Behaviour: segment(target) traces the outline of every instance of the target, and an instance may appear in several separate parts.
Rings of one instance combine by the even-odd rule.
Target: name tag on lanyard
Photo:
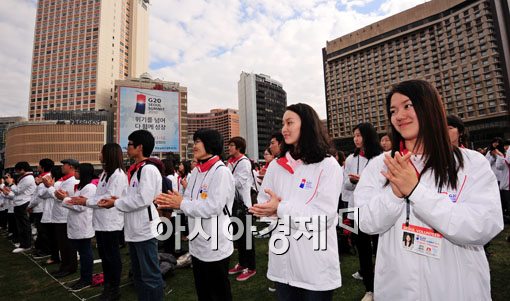
[[[437,232],[432,229],[409,224],[409,226],[405,222],[402,226],[402,233],[403,231],[401,247],[406,251],[412,252],[429,257],[439,259],[440,257],[441,245],[443,240],[443,236]]]

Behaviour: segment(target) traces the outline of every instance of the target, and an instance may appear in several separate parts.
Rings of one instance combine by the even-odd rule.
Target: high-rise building
[[[187,157],[192,158],[193,135],[199,128],[210,128],[218,130],[221,134],[224,140],[224,150],[227,155],[228,148],[228,141],[233,137],[240,135],[239,122],[239,115],[237,110],[231,109],[214,109],[207,113],[188,113],[188,144]]]
[[[269,146],[270,138],[273,133],[281,131],[283,114],[287,105],[287,97],[282,84],[267,75],[242,72],[238,84],[239,122],[240,120],[240,135],[247,140],[247,147],[246,154],[251,158],[255,160],[263,160],[263,151]]]
[[[177,82],[163,81],[159,79],[152,79],[148,73],[143,73],[140,78],[131,78],[123,80],[119,80],[115,81],[115,89],[113,109],[114,119],[113,133],[115,143],[121,143],[119,135],[119,128],[120,122],[123,117],[120,109],[123,105],[118,102],[124,102],[127,100],[119,98],[121,89],[131,88],[135,88],[144,95],[169,95],[178,92],[178,104],[174,107],[175,111],[165,111],[164,103],[162,107],[154,107],[155,112],[159,110],[164,111],[166,116],[175,116],[178,122],[176,128],[172,130],[170,125],[167,119],[165,124],[154,124],[157,122],[148,118],[144,121],[140,121],[141,127],[136,129],[146,129],[154,133],[159,130],[164,133],[168,133],[170,137],[178,137],[179,150],[174,151],[184,158],[186,155],[186,151],[188,140],[188,124],[187,101],[187,87],[182,86]],[[141,119],[145,116],[146,99],[143,99],[144,114],[139,114]],[[149,110],[151,99],[147,99],[147,112]],[[157,97],[161,103],[165,101],[166,97]],[[160,135],[155,135],[157,144]],[[157,149],[159,145],[156,145],[154,153],[158,153]],[[138,97],[134,102],[138,105]],[[137,107],[136,105],[134,109],[137,114]],[[162,129],[163,125],[168,128]],[[127,145],[121,145],[123,148]]]
[[[329,132],[342,149],[352,148],[352,128],[360,122],[371,122],[381,134],[387,130],[388,119],[385,110],[385,98],[392,84],[411,79],[424,79],[436,86],[442,97],[447,114],[455,114],[464,120],[470,133],[472,146],[485,146],[493,136],[510,136],[508,103],[510,91],[510,12],[507,0],[432,0],[328,42],[323,50],[323,60],[328,126]]]
[[[32,63],[28,120],[42,120],[45,113],[54,110],[59,111],[112,109],[115,80],[130,77],[137,77],[148,70],[148,10],[149,0],[39,0],[37,6]]]

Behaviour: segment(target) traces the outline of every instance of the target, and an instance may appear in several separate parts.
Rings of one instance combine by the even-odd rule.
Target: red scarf
[[[227,164],[232,164],[232,165],[234,164],[242,158],[245,155],[241,154],[236,158],[237,157],[233,157],[229,158],[227,162],[229,163]]]
[[[213,156],[207,161],[206,162],[197,164],[198,171],[202,173],[208,171],[214,164],[220,160],[219,156]]]
[[[130,166],[127,172],[128,179],[128,183],[130,183],[131,178],[134,173],[142,166],[145,164],[147,159],[140,161],[139,163],[133,164]]]

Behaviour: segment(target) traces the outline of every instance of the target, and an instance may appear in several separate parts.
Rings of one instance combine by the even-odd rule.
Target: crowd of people
[[[104,288],[99,300],[119,300],[122,263],[120,248],[125,244],[129,245],[130,269],[139,300],[164,300],[164,286],[158,253],[158,248],[177,256],[182,254],[175,241],[182,229],[174,227],[169,239],[162,241],[158,226],[165,216],[174,223],[178,217],[185,221],[184,234],[187,238],[190,258],[198,300],[232,300],[230,274],[237,281],[247,281],[257,274],[254,237],[264,237],[254,233],[252,226],[258,218],[270,221],[269,232],[267,277],[279,300],[332,300],[334,290],[342,286],[338,238],[340,221],[356,229],[350,234],[359,258],[359,270],[352,276],[363,281],[366,293],[361,300],[486,300],[491,298],[489,266],[484,248],[504,227],[503,216],[509,216],[510,153],[509,142],[496,137],[486,150],[475,151],[468,149],[468,135],[462,120],[455,116],[446,116],[437,90],[425,81],[413,80],[394,85],[386,99],[386,107],[391,131],[380,138],[372,124],[364,121],[353,128],[354,152],[346,157],[335,149],[314,108],[302,103],[288,106],[282,118],[282,131],[274,134],[265,149],[263,167],[251,161],[246,154],[246,139],[235,136],[228,141],[228,160],[223,161],[223,138],[215,129],[201,129],[194,133],[193,161],[160,160],[151,156],[155,142],[152,134],[144,130],[135,131],[128,136],[127,154],[133,163],[126,171],[121,147],[114,143],[104,144],[100,155],[102,170],[97,176],[91,164],[65,158],[57,168],[51,159],[41,159],[35,174],[27,162],[18,162],[14,167],[15,177],[7,173],[0,183],[1,227],[6,228],[16,247],[12,253],[31,252],[35,259],[47,258],[46,264],[60,264],[53,277],[64,277],[77,271],[79,253],[80,277],[69,289],[78,292],[92,284],[93,242],[94,236],[104,274]],[[37,231],[37,239],[32,243],[31,219]],[[341,208],[353,209],[345,216],[338,213]]]

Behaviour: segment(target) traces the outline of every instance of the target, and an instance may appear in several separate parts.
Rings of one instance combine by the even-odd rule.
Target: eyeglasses
[[[130,146],[134,146],[134,143],[131,142],[127,144],[128,148]]]

